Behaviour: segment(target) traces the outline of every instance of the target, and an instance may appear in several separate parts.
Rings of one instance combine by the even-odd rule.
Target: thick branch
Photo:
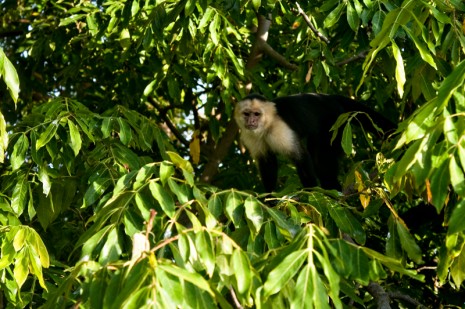
[[[398,299],[403,300],[415,306],[415,308],[427,309],[426,308],[428,307],[426,307],[418,301],[414,299],[408,295],[403,294],[399,292],[388,292],[389,297],[392,299]]]
[[[371,294],[376,301],[378,309],[390,309],[390,300],[389,296],[386,292],[379,284],[372,282],[367,286],[367,291]]]
[[[310,28],[314,33],[315,35],[328,44],[330,43],[329,39],[327,38],[314,27],[309,18],[306,14],[301,8],[299,4],[299,3],[296,2],[296,5],[298,9],[298,13],[302,16]]]
[[[216,146],[208,162],[205,166],[205,168],[201,177],[201,181],[208,183],[212,182],[212,178],[216,175],[218,166],[221,162],[226,156],[230,148],[233,143],[238,130],[236,122],[232,118],[229,122],[223,135],[221,139]]]
[[[252,47],[250,55],[247,61],[246,68],[248,70],[252,69],[261,59],[264,53],[268,54],[272,58],[277,61],[280,65],[291,70],[295,70],[299,67],[287,61],[282,55],[277,52],[266,42],[268,37],[268,32],[271,25],[271,21],[262,15],[257,15],[258,23],[258,27],[255,41]]]

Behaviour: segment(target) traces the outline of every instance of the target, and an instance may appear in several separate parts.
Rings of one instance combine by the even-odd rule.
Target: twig
[[[243,307],[238,300],[234,290],[233,288],[230,288],[230,293],[234,302],[235,306],[239,309],[243,309]]]
[[[298,2],[296,2],[296,5],[298,9],[298,13],[302,16],[310,28],[314,33],[314,34],[326,43],[329,44],[330,42],[328,38],[327,38],[314,27],[309,18],[306,14],[301,8]]]
[[[149,96],[148,99],[152,105],[156,108],[159,113],[159,115],[166,124],[173,134],[181,143],[187,147],[188,147],[190,143],[186,140],[173,124],[170,120],[168,116],[166,114],[166,110],[163,109],[153,97]]]
[[[268,43],[264,42],[262,42],[261,46],[263,51],[285,68],[292,70],[297,70],[298,66],[289,62],[286,58],[279,53],[274,50]]]
[[[334,65],[338,66],[341,66],[360,59],[364,59],[366,56],[368,52],[368,50],[363,50],[365,51],[362,51],[356,55],[353,56],[345,60],[339,62]]]

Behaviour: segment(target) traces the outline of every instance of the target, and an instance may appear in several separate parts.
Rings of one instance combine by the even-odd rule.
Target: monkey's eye
[[[250,116],[250,112],[243,112],[244,116],[249,117]]]
[[[262,114],[259,112],[254,112],[254,116],[258,117],[259,116]]]

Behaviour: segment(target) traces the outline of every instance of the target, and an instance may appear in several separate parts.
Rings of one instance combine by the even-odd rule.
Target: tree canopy
[[[377,308],[463,306],[465,271],[465,86],[465,4],[459,0],[410,0],[222,1],[196,0],[124,1],[4,1],[0,2],[0,307],[11,308],[256,308]],[[342,192],[320,188],[301,188],[294,168],[284,163],[279,172],[279,192],[265,193],[255,166],[239,142],[232,114],[235,103],[252,91],[270,98],[304,92],[339,94],[360,100],[396,123],[398,129],[381,137],[359,128],[359,114],[344,114],[334,126],[345,153]]]

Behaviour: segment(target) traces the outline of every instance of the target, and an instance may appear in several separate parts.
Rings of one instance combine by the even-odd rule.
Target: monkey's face
[[[237,123],[242,130],[248,130],[252,131],[256,133],[260,133],[268,127],[268,120],[269,116],[273,114],[272,111],[268,111],[268,109],[274,109],[274,104],[272,103],[260,101],[255,99],[251,100],[247,99],[242,101],[238,103],[235,112],[235,119]]]
[[[260,120],[261,122],[262,112],[259,110],[251,110],[247,109],[242,112],[242,113],[244,120],[244,124],[246,128],[250,130],[254,130],[258,128],[259,126]]]

